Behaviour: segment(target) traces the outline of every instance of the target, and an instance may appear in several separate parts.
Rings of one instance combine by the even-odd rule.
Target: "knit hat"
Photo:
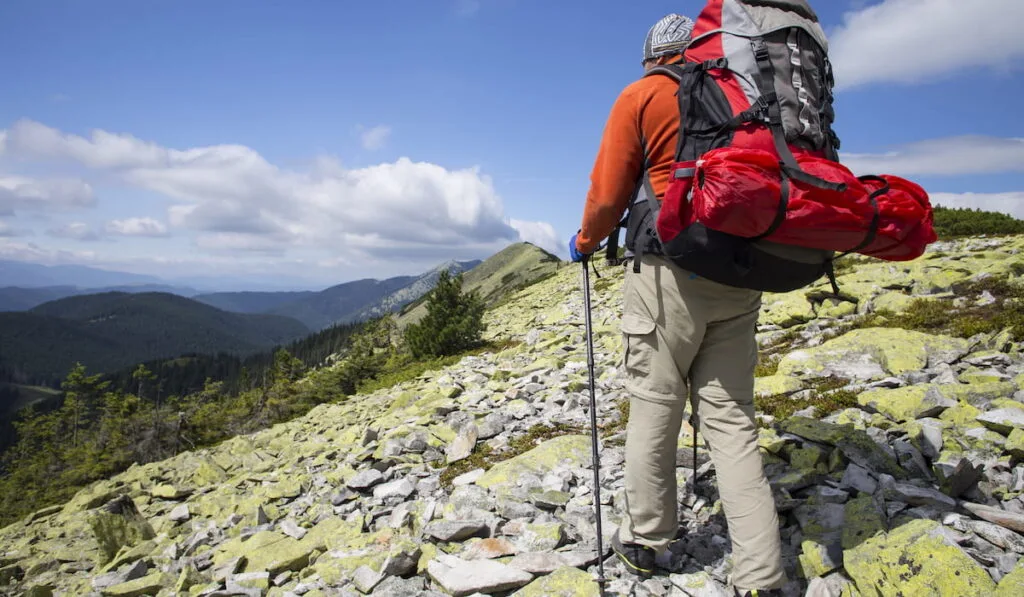
[[[688,17],[674,13],[665,16],[651,27],[645,39],[643,53],[643,62],[662,56],[680,53],[689,45],[694,27],[694,22]]]

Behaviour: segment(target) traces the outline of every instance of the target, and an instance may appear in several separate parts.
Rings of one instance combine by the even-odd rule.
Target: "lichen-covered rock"
[[[755,396],[760,397],[766,397],[780,395],[788,395],[800,391],[803,387],[803,383],[796,378],[784,375],[771,375],[773,376],[755,377]]]
[[[298,571],[305,567],[314,548],[309,544],[272,531],[262,531],[244,540],[240,538],[229,541],[216,550],[214,557],[214,564],[219,565],[239,556],[245,558],[245,565],[242,571],[251,572],[266,571],[273,575],[287,570]]]
[[[591,458],[589,437],[584,435],[564,435],[546,441],[534,448],[518,456],[495,465],[475,483],[480,486],[500,494],[514,488],[520,478],[524,475],[530,474],[542,477],[560,465],[573,466],[588,466]]]
[[[932,362],[952,361],[968,351],[968,343],[962,339],[928,334],[895,328],[868,328],[855,330],[815,347],[792,351],[779,362],[778,374],[795,376],[808,375],[820,377],[834,376],[857,380],[872,380],[923,369]]]
[[[947,397],[936,391],[929,385],[914,385],[900,388],[887,389],[883,388],[861,393],[858,397],[858,404],[880,413],[898,422],[938,416],[947,409],[957,405],[956,400]]]
[[[521,589],[513,593],[511,597],[600,597],[600,589],[594,577],[586,572],[574,567],[561,567],[550,574],[536,579]]]
[[[1021,559],[1010,573],[1006,574],[999,582],[993,597],[1019,597],[1024,594],[1024,559]]]
[[[914,520],[887,533],[876,536],[844,552],[845,568],[861,593],[889,597],[917,595],[955,595],[964,597],[989,595],[997,588],[989,574],[954,541],[945,534],[940,523],[929,520]]]
[[[780,423],[781,430],[817,442],[838,447],[848,459],[867,469],[886,473],[898,478],[905,478],[907,474],[890,454],[885,451],[865,432],[846,425],[834,425],[806,417],[798,417],[794,416]]]
[[[852,549],[887,529],[885,512],[879,508],[879,504],[872,496],[863,496],[851,500],[845,504],[844,520],[841,543],[844,550]]]

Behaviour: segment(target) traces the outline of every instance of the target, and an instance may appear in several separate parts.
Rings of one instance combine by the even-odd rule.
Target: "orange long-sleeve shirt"
[[[678,139],[679,115],[677,92],[678,83],[664,74],[642,78],[626,87],[615,101],[606,124],[590,179],[591,184],[586,197],[581,228],[576,241],[577,250],[583,253],[592,253],[609,236],[623,216],[635,191],[643,171],[645,158],[649,161],[649,176],[655,194],[660,201],[668,184]]]

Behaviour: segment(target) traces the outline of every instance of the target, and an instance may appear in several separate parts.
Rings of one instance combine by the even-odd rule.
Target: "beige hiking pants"
[[[676,467],[676,449],[685,407],[691,389],[697,398],[701,434],[709,445],[732,544],[733,584],[742,590],[777,588],[785,584],[777,512],[758,449],[753,400],[753,379],[757,356],[755,329],[762,297],[759,292],[729,287],[694,276],[658,256],[644,255],[638,275],[627,260],[625,267],[623,318],[624,365],[630,401],[625,457],[625,513],[619,532],[622,541],[643,544],[662,551],[675,536],[678,529]]]

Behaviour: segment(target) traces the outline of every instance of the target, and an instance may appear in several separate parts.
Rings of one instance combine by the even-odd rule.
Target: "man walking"
[[[612,540],[613,548],[630,572],[645,578],[653,573],[656,554],[664,550],[678,532],[676,451],[685,405],[691,392],[699,414],[700,430],[711,451],[732,544],[733,584],[738,595],[773,595],[787,580],[782,566],[778,516],[759,453],[753,403],[754,370],[758,356],[755,329],[761,303],[761,292],[727,286],[690,274],[644,246],[637,256],[627,233],[627,259],[639,260],[639,271],[630,266],[625,270],[622,329],[624,346],[623,366],[630,403],[625,454],[625,507],[623,521]],[[614,101],[592,171],[580,229],[569,242],[572,261],[586,260],[614,230],[632,201],[660,200],[668,184],[679,135],[678,83],[667,76],[648,76],[628,85]],[[681,62],[695,26],[691,18],[671,13],[652,26],[645,39],[642,63],[645,68]]]

